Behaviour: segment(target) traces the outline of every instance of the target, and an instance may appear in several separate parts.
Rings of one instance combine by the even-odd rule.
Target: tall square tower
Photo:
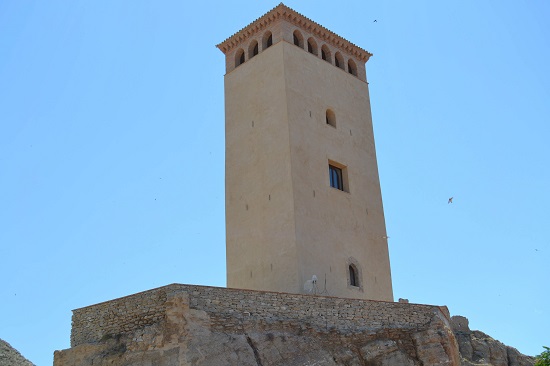
[[[387,240],[374,141],[369,94],[365,65],[371,54],[284,5],[276,7],[217,46],[226,55],[225,96],[226,138],[226,199],[227,287],[295,293],[314,292],[341,297],[393,301],[393,297]],[[310,282],[314,276],[318,277],[316,285]]]

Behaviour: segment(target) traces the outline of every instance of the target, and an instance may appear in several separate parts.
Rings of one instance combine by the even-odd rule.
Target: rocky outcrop
[[[389,366],[402,365],[406,366],[425,365],[456,365],[445,351],[447,346],[441,336],[437,335],[430,340],[421,335],[389,334],[381,335],[379,340],[337,335],[322,335],[308,330],[296,331],[270,329],[267,333],[263,329],[253,330],[240,334],[226,334],[212,333],[203,328],[199,331],[207,333],[176,342],[169,342],[158,328],[150,327],[142,333],[113,338],[94,344],[80,345],[69,350],[55,353],[55,366],[75,365],[133,365],[137,366],[154,365],[164,366],[173,365],[233,365],[237,366],[306,365],[372,365]],[[136,342],[138,338],[153,342],[150,344]],[[182,334],[183,338],[190,336]],[[422,343],[417,346],[419,339]]]
[[[135,366],[208,365],[262,366],[283,365],[312,365],[403,366],[438,365],[459,366],[460,362],[457,345],[450,326],[450,318],[445,308],[433,306],[262,292],[185,286],[171,286],[147,293],[77,310],[73,316],[73,343],[71,349],[54,352],[54,366],[129,365]],[[101,329],[116,329],[115,333],[101,333]]]
[[[421,331],[390,329],[373,334],[346,334],[336,331],[321,332],[308,326],[296,327],[262,323],[241,331],[221,332],[214,330],[210,325],[211,320],[205,312],[180,309],[167,315],[166,322],[146,327],[140,331],[105,338],[99,342],[80,345],[68,350],[55,353],[55,366],[128,365],[138,366],[153,365],[165,366],[174,365],[233,365],[237,366],[306,365],[369,365],[374,366],[459,365],[457,357],[458,353],[445,318],[436,318]]]
[[[446,308],[402,302],[386,302],[304,295],[174,284],[80,309],[73,310],[71,348],[54,353],[54,366],[121,366],[224,365],[247,366],[349,365],[368,366],[482,366],[532,366],[534,360],[478,331],[470,331],[465,317],[450,317]]]
[[[0,339],[0,366],[34,366],[34,364],[21,355],[21,354],[8,343]]]
[[[451,325],[460,350],[461,360],[461,365],[466,366],[483,366],[487,365],[494,366],[533,366],[535,361],[533,357],[527,356],[522,354],[514,348],[505,345],[482,332],[475,330],[473,331],[469,329],[469,323],[468,319],[462,316],[453,316],[451,319]]]

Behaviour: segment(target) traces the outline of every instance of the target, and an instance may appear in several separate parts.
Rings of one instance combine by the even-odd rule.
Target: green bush
[[[534,365],[535,366],[550,366],[550,348],[545,346],[542,347],[546,350],[536,357],[536,361]]]

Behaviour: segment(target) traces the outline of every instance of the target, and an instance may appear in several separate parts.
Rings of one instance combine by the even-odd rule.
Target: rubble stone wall
[[[228,332],[242,330],[251,324],[262,323],[276,323],[291,326],[307,326],[319,331],[336,331],[346,334],[375,331],[394,328],[405,329],[425,328],[434,316],[442,315],[449,320],[448,310],[444,307],[403,303],[374,301],[282,293],[266,292],[188,285],[174,284],[140,293],[129,296],[74,310],[72,320],[71,347],[82,344],[98,342],[107,337],[131,332],[165,320],[167,308],[171,306],[169,300],[175,296],[184,297],[189,308],[206,312],[210,317],[212,330]]]

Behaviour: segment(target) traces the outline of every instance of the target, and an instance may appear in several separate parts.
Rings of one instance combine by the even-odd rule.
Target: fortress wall
[[[97,342],[108,336],[132,331],[164,320],[166,297],[166,288],[171,286],[166,286],[101,303],[74,310],[73,309],[71,336],[71,348],[80,344]]]
[[[174,284],[143,292],[79,309],[73,311],[71,342],[72,347],[86,343],[93,343],[112,336],[137,330],[156,323],[164,322],[166,311],[175,304],[183,302],[170,301],[176,297],[183,301],[184,306],[190,309],[205,312],[208,317],[212,331],[231,332],[238,332],[260,323],[312,329],[321,332],[329,332],[336,331],[343,334],[366,333],[374,334],[380,330],[403,329],[425,329],[434,317],[444,316],[449,319],[448,313],[445,307],[414,304],[338,298],[308,295],[255,291],[188,285]]]

